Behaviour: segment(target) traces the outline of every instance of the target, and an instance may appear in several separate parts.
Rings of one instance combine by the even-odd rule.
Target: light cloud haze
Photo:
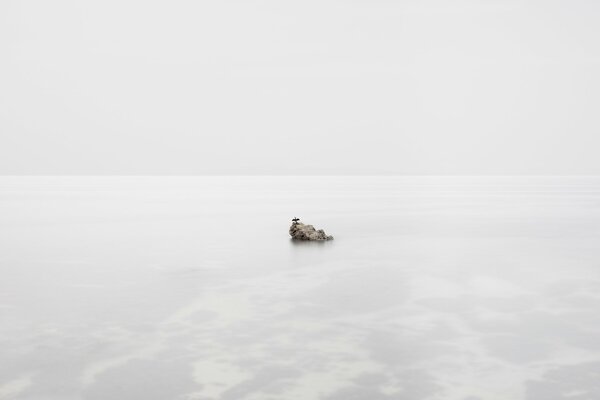
[[[599,142],[600,78],[600,3],[591,0],[547,1],[391,1],[387,0],[313,1],[153,1],[127,0],[81,1],[5,0],[0,3],[0,174],[600,174]]]

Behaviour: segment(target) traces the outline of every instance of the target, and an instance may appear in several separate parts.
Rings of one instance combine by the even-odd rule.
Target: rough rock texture
[[[328,240],[332,240],[334,236],[329,236],[321,229],[317,230],[311,225],[305,224],[298,222],[294,222],[290,227],[289,232],[293,239],[302,240],[321,241]]]

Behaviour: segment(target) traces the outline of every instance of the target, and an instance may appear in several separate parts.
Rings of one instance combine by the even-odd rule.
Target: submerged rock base
[[[298,222],[293,222],[289,229],[289,233],[293,239],[300,240],[319,241],[332,240],[333,236],[328,235],[321,229],[317,230],[311,225]]]

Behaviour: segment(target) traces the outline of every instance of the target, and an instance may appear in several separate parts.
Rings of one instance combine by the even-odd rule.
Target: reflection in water
[[[0,399],[168,399],[209,400],[268,399],[537,400],[600,398],[600,271],[597,266],[600,207],[600,180],[590,178],[247,178],[0,178],[0,360]],[[336,237],[330,242],[298,242],[288,239],[289,218],[298,211]]]

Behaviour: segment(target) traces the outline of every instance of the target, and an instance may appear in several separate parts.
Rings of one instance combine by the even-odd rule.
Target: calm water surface
[[[0,177],[0,399],[197,400],[519,400],[600,400],[600,178],[456,178],[294,177],[122,178]],[[332,243],[293,243],[286,232],[294,215],[336,237]]]

